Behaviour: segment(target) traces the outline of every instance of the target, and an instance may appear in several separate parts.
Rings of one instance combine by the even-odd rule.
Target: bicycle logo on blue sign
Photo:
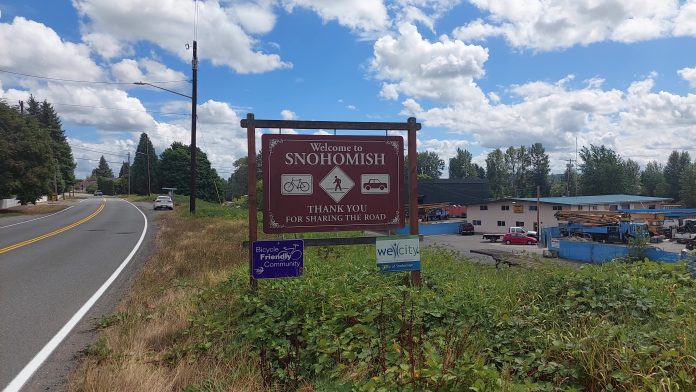
[[[304,240],[285,240],[269,241],[265,241],[254,241],[252,245],[252,250],[253,259],[251,275],[256,279],[266,279],[296,277],[302,276],[304,267]]]

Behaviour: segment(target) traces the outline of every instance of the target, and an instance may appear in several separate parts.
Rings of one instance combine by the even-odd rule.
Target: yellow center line
[[[102,201],[98,209],[86,217],[69,225],[45,234],[36,237],[28,240],[5,247],[0,249],[0,254],[8,252],[19,248],[39,241],[56,235],[64,232],[74,228],[92,219],[100,213],[104,209],[105,205],[105,201]]]

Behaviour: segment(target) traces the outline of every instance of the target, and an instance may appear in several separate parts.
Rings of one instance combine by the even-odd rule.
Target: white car
[[[154,202],[154,210],[156,210],[162,208],[166,209],[173,210],[173,204],[172,199],[168,196],[158,196],[156,200]]]

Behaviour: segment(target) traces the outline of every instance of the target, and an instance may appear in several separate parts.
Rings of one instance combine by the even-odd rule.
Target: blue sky
[[[194,40],[194,15],[198,16],[196,37],[199,47],[199,144],[223,177],[228,177],[234,161],[246,154],[245,134],[238,121],[251,111],[257,118],[368,121],[404,121],[414,115],[424,126],[418,137],[419,151],[435,151],[447,161],[460,147],[470,150],[479,164],[493,148],[543,143],[551,157],[554,171],[561,171],[565,160],[574,157],[576,138],[579,145],[604,144],[643,165],[652,159],[664,162],[673,148],[696,154],[693,128],[696,117],[696,1],[623,0],[466,0],[286,0],[228,1],[144,0],[0,1],[0,98],[13,105],[31,95],[55,104],[78,162],[78,177],[89,173],[103,151],[109,161],[118,162],[134,151],[140,132],[148,132],[159,153],[174,141],[189,142],[190,102],[167,92],[128,84],[137,81],[160,82],[160,86],[190,95],[190,51],[184,46]],[[125,84],[81,83],[41,79],[15,73],[69,80],[117,82]]]

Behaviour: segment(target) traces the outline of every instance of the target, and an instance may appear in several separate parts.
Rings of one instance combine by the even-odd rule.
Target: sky
[[[50,102],[60,115],[77,163],[76,176],[88,176],[102,154],[117,173],[128,152],[134,153],[140,133],[147,132],[158,154],[177,140],[190,144],[191,100],[133,82],[147,82],[190,96],[192,41],[197,41],[199,58],[197,143],[223,178],[229,178],[235,160],[246,155],[246,132],[239,123],[249,112],[262,119],[405,122],[412,115],[423,125],[417,140],[419,151],[434,151],[447,162],[460,148],[469,150],[482,166],[490,150],[541,142],[549,153],[553,172],[561,172],[569,159],[576,159],[576,146],[605,145],[643,166],[652,159],[664,163],[672,150],[688,151],[696,157],[696,0],[258,0],[254,1],[204,0],[0,0],[0,99],[13,106],[30,96]]]

